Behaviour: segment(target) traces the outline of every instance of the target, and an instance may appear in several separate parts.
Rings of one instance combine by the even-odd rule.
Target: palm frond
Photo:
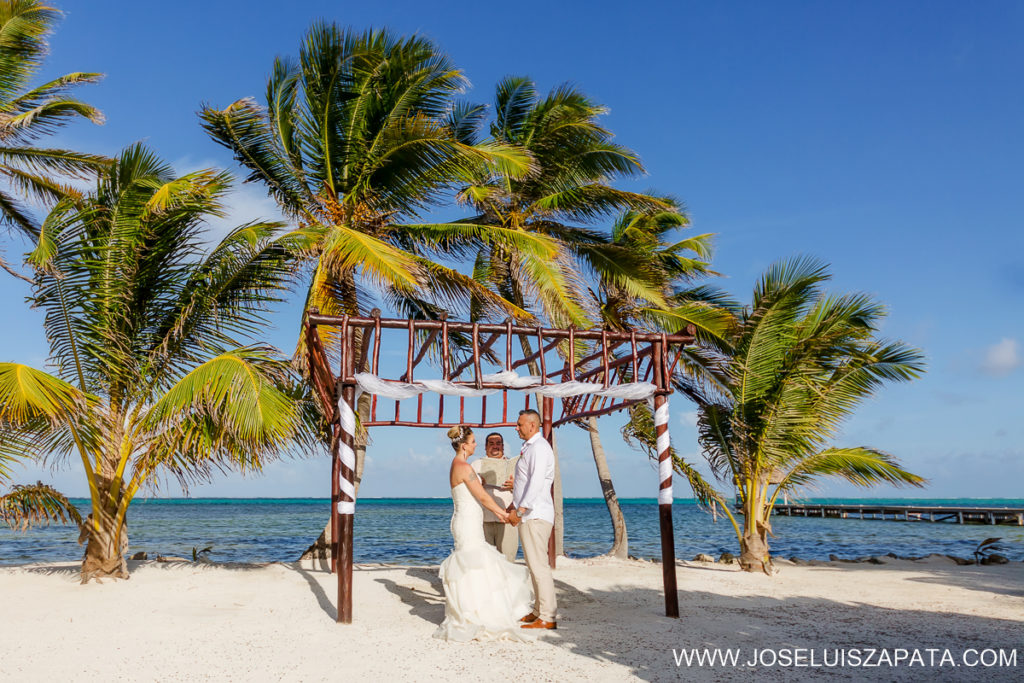
[[[779,489],[791,489],[806,484],[816,477],[827,476],[839,477],[857,486],[867,487],[882,483],[897,486],[907,485],[921,487],[927,483],[925,479],[902,468],[895,457],[887,453],[864,447],[849,447],[845,448],[829,448],[801,460],[797,465],[787,472],[779,485]]]
[[[415,260],[411,255],[377,238],[344,225],[334,225],[324,229],[326,233],[323,243],[320,260],[323,270],[335,279],[341,279],[346,272],[359,271],[371,282],[380,287],[385,286],[411,290],[418,286],[420,279],[419,269]]]
[[[16,0],[0,4],[0,46],[4,46],[0,53],[0,101],[13,99],[40,67],[48,50],[46,38],[60,15],[58,11],[37,0]]]
[[[0,496],[0,519],[10,527],[24,531],[31,527],[56,522],[64,524],[70,521],[78,525],[82,524],[82,518],[76,507],[61,492],[38,481],[35,485],[14,485],[8,493]]]
[[[244,467],[259,467],[258,453],[273,449],[282,449],[295,437],[302,423],[300,412],[287,391],[294,382],[288,362],[275,359],[267,348],[251,347],[224,352],[193,369],[166,391],[149,409],[142,422],[145,428],[165,435],[159,442],[163,447],[157,451],[161,457],[172,457],[175,446],[183,454],[210,457],[216,452],[227,453]],[[242,449],[247,445],[253,452],[247,453]]]
[[[269,115],[251,99],[241,99],[221,111],[204,104],[200,112],[204,128],[214,140],[231,151],[236,161],[249,171],[246,182],[263,182],[286,214],[293,216],[302,215],[305,207],[312,203],[310,192],[301,181],[302,176],[295,173],[288,153],[280,148],[275,132],[269,121]]]
[[[40,418],[51,424],[72,419],[78,412],[79,408],[87,404],[93,398],[61,379],[43,371],[22,364],[6,362],[0,364],[0,424],[20,425]]]

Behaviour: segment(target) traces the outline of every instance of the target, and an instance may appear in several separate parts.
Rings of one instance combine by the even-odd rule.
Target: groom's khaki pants
[[[548,546],[553,524],[542,520],[529,520],[521,523],[520,539],[525,560],[530,572],[536,597],[535,612],[542,621],[554,622],[556,615],[556,599],[552,573],[548,560]]]

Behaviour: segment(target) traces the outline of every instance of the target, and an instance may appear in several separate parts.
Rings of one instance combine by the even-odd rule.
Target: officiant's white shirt
[[[526,507],[527,511],[523,518],[524,521],[541,520],[554,524],[554,508],[551,491],[554,478],[554,455],[551,447],[539,432],[523,444],[521,456],[516,464],[513,491],[513,501],[517,509]]]

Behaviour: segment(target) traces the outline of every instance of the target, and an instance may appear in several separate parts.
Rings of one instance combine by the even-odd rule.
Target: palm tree
[[[533,173],[512,176],[497,169],[477,168],[459,192],[458,199],[478,212],[460,223],[478,226],[494,226],[557,240],[558,254],[553,260],[497,243],[489,244],[475,256],[475,277],[506,299],[557,326],[588,326],[591,318],[585,304],[584,277],[594,272],[606,281],[628,289],[632,294],[660,302],[660,294],[635,275],[641,267],[640,256],[609,242],[602,223],[623,211],[678,213],[675,203],[660,197],[617,189],[611,185],[612,181],[641,175],[644,170],[635,152],[612,141],[612,134],[597,121],[607,110],[571,86],[559,86],[541,98],[533,82],[523,77],[509,77],[498,84],[494,101],[494,119],[489,128],[488,144],[512,145],[528,151],[537,166]],[[482,120],[479,112],[467,112],[460,125],[470,136]]]
[[[246,98],[222,110],[204,107],[200,115],[211,138],[231,150],[237,161],[251,173],[246,180],[263,182],[284,213],[316,238],[316,266],[306,304],[325,313],[361,313],[365,285],[401,302],[428,287],[440,298],[462,299],[464,290],[488,294],[468,276],[422,257],[422,247],[466,237],[507,241],[543,254],[551,253],[544,240],[527,240],[506,231],[482,231],[442,224],[413,224],[406,220],[439,203],[455,178],[483,164],[516,175],[530,169],[528,157],[505,145],[465,145],[454,128],[460,114],[453,99],[467,84],[462,74],[432,43],[420,37],[396,38],[386,31],[350,32],[321,22],[310,28],[296,63],[277,58],[267,88],[265,108]],[[506,311],[514,309],[492,296],[486,299]]]
[[[610,244],[641,259],[636,277],[644,279],[647,287],[660,293],[663,300],[675,304],[667,309],[634,294],[615,280],[601,276],[590,294],[604,327],[611,330],[624,331],[632,329],[676,332],[688,325],[699,325],[704,336],[719,337],[724,330],[722,313],[703,301],[682,301],[682,294],[693,280],[708,273],[711,235],[696,235],[672,243],[667,239],[678,230],[688,225],[688,220],[674,200],[665,197],[664,202],[673,208],[668,210],[649,212],[625,211],[613,223]],[[593,455],[613,528],[613,544],[609,554],[621,558],[628,557],[628,531],[615,492],[598,428],[598,420],[592,416],[587,421]]]
[[[830,277],[825,266],[813,260],[800,258],[773,264],[757,284],[750,307],[740,310],[726,339],[729,347],[718,358],[719,367],[714,380],[700,385],[688,377],[676,377],[676,387],[699,402],[698,427],[703,454],[717,478],[737,490],[742,526],[723,495],[673,452],[675,470],[689,479],[700,502],[719,504],[735,530],[740,546],[740,565],[745,571],[770,570],[768,536],[771,532],[770,518],[776,499],[822,477],[838,477],[860,486],[882,484],[922,486],[924,479],[902,468],[894,456],[866,446],[830,447],[841,424],[862,400],[874,394],[885,382],[910,381],[924,370],[922,353],[900,342],[875,338],[885,308],[864,294],[828,295],[820,286]],[[631,434],[651,449],[653,427],[641,414]]]
[[[560,86],[541,97],[532,81],[524,77],[508,77],[497,85],[493,106],[494,114],[486,144],[512,145],[528,152],[536,167],[532,173],[516,175],[478,166],[465,179],[457,199],[477,212],[459,223],[475,227],[488,226],[553,240],[557,251],[554,257],[518,249],[513,245],[494,242],[482,246],[475,255],[473,277],[509,302],[556,327],[570,326],[589,327],[596,316],[586,295],[587,276],[598,277],[656,304],[663,304],[661,293],[640,274],[642,264],[639,255],[610,242],[603,223],[624,210],[676,212],[678,207],[662,198],[615,188],[611,182],[643,174],[643,168],[635,152],[612,141],[612,134],[598,123],[606,109],[572,86]],[[458,126],[470,143],[476,140],[486,114],[482,108],[464,111]],[[556,450],[556,552],[562,553],[561,487]],[[522,340],[525,355],[533,353],[526,341]],[[474,316],[483,313],[474,306]]]
[[[281,224],[257,222],[240,226],[205,252],[201,229],[206,218],[223,215],[221,201],[230,184],[227,174],[201,170],[181,177],[138,144],[124,151],[87,197],[59,201],[43,223],[37,247],[29,256],[37,283],[30,302],[43,310],[53,373],[16,363],[0,363],[0,461],[24,452],[59,463],[78,453],[92,498],[82,578],[128,575],[123,555],[126,510],[140,488],[160,477],[175,477],[184,484],[209,478],[217,470],[258,471],[265,461],[284,453],[293,441],[308,445],[317,423],[311,419],[312,409],[288,363],[267,346],[242,346],[242,339],[259,329],[268,303],[278,300],[294,268],[290,254],[302,247],[306,236],[293,234],[275,238]]]
[[[281,208],[312,239],[309,253],[314,261],[305,307],[336,315],[366,313],[372,293],[381,294],[391,307],[414,317],[430,317],[468,300],[470,295],[496,315],[511,315],[524,321],[530,315],[492,293],[465,274],[432,258],[433,254],[467,244],[502,243],[546,259],[555,255],[552,240],[495,228],[414,222],[423,211],[442,202],[455,179],[485,168],[516,176],[532,169],[528,156],[504,144],[467,144],[459,127],[470,108],[453,100],[467,83],[462,73],[429,41],[419,37],[398,38],[383,29],[358,33],[325,23],[313,24],[300,49],[298,62],[276,59],[267,86],[265,107],[250,99],[239,100],[224,109],[202,108],[203,127],[249,172],[247,180],[262,182]],[[365,458],[365,436],[356,446],[356,485],[358,489]],[[365,419],[369,402],[362,401],[358,412]]]
[[[23,199],[37,200],[49,205],[65,197],[78,195],[78,191],[60,179],[91,177],[110,161],[102,157],[70,151],[36,146],[37,140],[79,117],[99,124],[104,119],[98,110],[69,96],[70,91],[76,86],[97,81],[101,74],[74,72],[30,88],[29,83],[39,69],[48,50],[46,39],[60,13],[38,0],[0,0],[0,177],[5,181],[0,190],[0,220],[5,226],[33,239],[38,235],[39,226],[23,203]],[[0,267],[16,277],[28,279],[0,257]]]

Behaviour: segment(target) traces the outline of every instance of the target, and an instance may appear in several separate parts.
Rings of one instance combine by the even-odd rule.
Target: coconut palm
[[[670,309],[661,308],[658,304],[636,296],[614,279],[599,277],[595,287],[589,290],[593,305],[597,309],[601,324],[608,329],[620,331],[635,329],[676,332],[688,325],[699,326],[704,337],[721,337],[725,316],[710,303],[695,300],[683,301],[682,295],[693,280],[707,274],[710,255],[710,235],[698,235],[675,241],[669,239],[678,230],[688,225],[688,220],[672,199],[664,198],[665,202],[674,209],[650,212],[626,211],[618,217],[612,227],[610,244],[639,258],[636,277],[645,279],[645,286],[660,293],[664,301],[674,302]],[[623,514],[617,500],[596,418],[590,417],[587,421],[593,456],[613,527],[613,543],[609,555],[624,558],[628,556],[628,533]],[[630,366],[624,366],[624,372],[629,372]]]
[[[660,293],[636,275],[641,266],[639,255],[608,242],[607,222],[623,211],[678,213],[678,206],[666,198],[614,188],[611,182],[640,175],[644,170],[635,152],[612,141],[612,134],[598,123],[606,109],[572,86],[559,86],[542,98],[531,79],[511,76],[498,84],[493,104],[494,118],[490,125],[488,143],[518,146],[529,153],[537,167],[533,173],[514,176],[493,168],[477,168],[459,192],[458,199],[478,213],[459,222],[477,226],[494,226],[557,240],[558,255],[553,259],[523,252],[500,243],[488,244],[475,255],[475,277],[516,306],[530,310],[555,326],[588,326],[591,318],[586,307],[585,278],[593,273],[639,297],[660,302]],[[471,139],[483,118],[480,112],[467,112],[459,125]]]
[[[922,353],[900,342],[875,338],[885,313],[883,306],[864,294],[828,295],[820,286],[830,278],[825,266],[813,260],[800,258],[773,264],[757,284],[751,305],[740,311],[727,337],[728,349],[719,358],[717,382],[706,384],[701,392],[688,378],[676,378],[676,386],[699,402],[698,427],[703,454],[718,479],[738,491],[739,514],[734,514],[723,495],[707,482],[690,465],[673,453],[675,469],[690,480],[699,500],[716,502],[733,526],[740,544],[740,565],[745,571],[770,570],[769,536],[771,511],[780,493],[792,493],[821,477],[838,477],[862,487],[880,483],[921,486],[925,480],[901,467],[895,456],[867,446],[830,446],[841,424],[863,399],[870,397],[886,382],[910,381],[924,370]],[[637,424],[633,433],[650,447],[653,442],[653,424]]]
[[[528,156],[504,144],[467,144],[459,127],[470,107],[457,104],[454,98],[466,85],[465,77],[435,45],[420,37],[399,38],[382,29],[359,33],[318,22],[309,30],[295,62],[277,58],[267,85],[265,107],[245,98],[221,110],[205,106],[201,113],[204,126],[214,140],[231,150],[236,160],[249,172],[247,180],[263,183],[286,215],[312,238],[309,253],[314,262],[305,306],[331,315],[366,313],[371,295],[381,294],[392,308],[414,317],[431,317],[467,302],[470,295],[495,315],[529,319],[529,314],[497,296],[466,275],[432,257],[434,253],[466,244],[503,243],[545,259],[555,255],[552,240],[496,228],[416,222],[424,211],[442,202],[454,179],[487,167],[515,176],[532,169]],[[358,435],[356,447],[356,486],[358,490],[365,459],[365,435]],[[369,403],[363,400],[357,410],[365,419]],[[303,356],[301,334],[297,361]]]
[[[611,182],[641,174],[644,170],[635,152],[613,142],[611,133],[598,123],[606,109],[572,86],[562,86],[541,97],[530,78],[509,76],[497,85],[486,143],[510,145],[526,150],[536,165],[532,174],[511,175],[498,168],[477,167],[465,179],[457,199],[477,213],[458,222],[470,226],[491,226],[556,241],[557,252],[554,257],[519,250],[512,245],[495,242],[483,245],[474,255],[474,278],[508,301],[555,326],[590,327],[596,314],[587,298],[586,281],[595,276],[657,304],[664,304],[661,293],[641,275],[642,261],[639,255],[609,242],[607,223],[623,210],[678,212],[676,205],[662,198],[615,188]],[[469,142],[476,141],[487,113],[481,108],[463,111],[457,127]],[[556,450],[556,551],[561,552],[561,487]],[[524,338],[523,351],[528,356],[533,352]],[[482,313],[474,306],[473,317]]]
[[[38,0],[0,0],[0,177],[5,182],[0,188],[0,221],[7,227],[34,239],[40,227],[22,200],[35,200],[51,205],[62,198],[79,194],[66,180],[89,177],[109,162],[105,158],[71,151],[37,146],[38,140],[76,118],[102,123],[102,115],[97,109],[68,95],[77,85],[98,81],[100,73],[69,73],[35,87],[28,87],[48,52],[47,38],[60,13]],[[0,257],[0,267],[22,279],[26,278]]]
[[[139,488],[172,476],[187,485],[221,470],[256,471],[269,459],[285,453],[294,439],[307,446],[316,424],[310,417],[312,409],[289,365],[268,347],[242,344],[263,322],[267,304],[280,298],[293,268],[290,254],[302,247],[303,235],[276,236],[281,224],[256,222],[240,226],[207,250],[203,242],[202,221],[223,214],[221,202],[230,185],[227,174],[204,170],[178,177],[150,152],[138,144],[124,151],[100,178],[94,191],[77,201],[61,200],[43,222],[37,247],[29,256],[37,283],[30,301],[45,312],[44,326],[50,346],[50,372],[16,363],[0,363],[0,460],[24,452],[59,464],[76,455],[81,459],[91,498],[91,518],[86,521],[88,539],[81,577],[128,576],[124,557],[126,512]]]
[[[353,314],[366,310],[362,303],[371,290],[406,305],[428,289],[440,301],[459,301],[472,291],[503,311],[523,315],[456,270],[425,258],[424,249],[462,239],[508,242],[532,253],[551,255],[549,241],[497,230],[485,231],[469,226],[409,222],[423,211],[441,202],[454,179],[483,166],[516,175],[530,170],[528,157],[503,144],[472,145],[462,142],[455,127],[462,116],[453,99],[466,85],[464,76],[431,42],[419,37],[398,38],[383,30],[357,33],[319,22],[309,30],[296,63],[277,58],[268,82],[265,107],[245,98],[223,109],[202,108],[203,125],[214,140],[231,150],[237,161],[251,173],[246,180],[263,182],[286,215],[315,237],[316,264],[306,304],[324,313]]]

